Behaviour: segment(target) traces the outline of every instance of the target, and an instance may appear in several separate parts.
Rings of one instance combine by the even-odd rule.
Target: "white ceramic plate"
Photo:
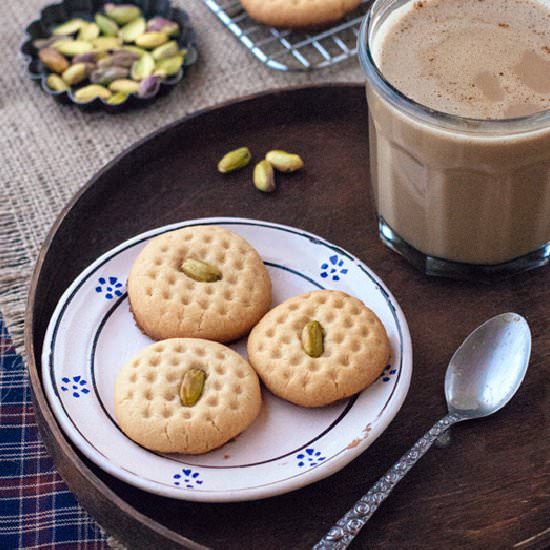
[[[294,228],[242,218],[207,218],[159,228],[136,236],[103,255],[81,273],[60,299],[45,337],[42,360],[43,381],[50,404],[64,431],[84,455],[110,474],[146,491],[178,499],[216,502],[258,499],[291,491],[333,474],[363,452],[385,429],[401,407],[408,390],[412,371],[412,351],[407,323],[396,301],[380,279],[358,259],[321,238]],[[219,449],[204,455],[163,455],[148,451],[127,438],[118,428],[114,420],[114,383],[120,367],[139,350],[152,342],[137,329],[129,310],[125,284],[131,265],[148,240],[160,234],[183,226],[215,224],[240,234],[260,252],[273,281],[273,306],[298,293],[321,288],[338,289],[358,297],[380,317],[388,332],[392,349],[392,360],[378,380],[358,396],[323,409],[304,409],[281,400],[263,389],[264,403],[259,417],[248,430]],[[246,357],[244,339],[231,346]]]

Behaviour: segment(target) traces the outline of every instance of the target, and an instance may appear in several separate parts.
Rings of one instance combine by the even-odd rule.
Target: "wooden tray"
[[[520,391],[507,407],[493,417],[456,427],[450,447],[432,450],[401,483],[355,541],[354,547],[385,548],[541,548],[548,545],[550,424],[547,420],[548,393],[550,269],[543,268],[491,286],[427,278],[379,242],[369,188],[368,119],[363,86],[333,85],[262,94],[193,115],[164,128],[124,153],[95,176],[62,212],[44,244],[32,280],[26,326],[26,347],[37,419],[45,442],[60,472],[83,505],[109,532],[131,548],[222,547],[226,549],[259,548],[309,548],[431,424],[445,413],[443,382],[448,359],[467,334],[489,316],[513,310],[527,317],[534,335],[531,365]],[[204,504],[176,501],[147,494],[108,475],[83,458],[61,433],[42,391],[40,355],[44,333],[59,297],[76,275],[100,254],[133,235],[158,226],[192,218],[217,215],[250,217],[296,226],[321,235],[358,256],[384,280],[402,306],[411,328],[415,364],[410,391],[403,408],[389,428],[366,452],[336,475],[293,493],[261,501],[232,504]],[[274,195],[263,195],[250,184],[250,169],[222,177],[216,170],[216,162],[225,151],[247,144],[258,158],[272,147],[302,152],[307,169],[280,179],[279,190]]]

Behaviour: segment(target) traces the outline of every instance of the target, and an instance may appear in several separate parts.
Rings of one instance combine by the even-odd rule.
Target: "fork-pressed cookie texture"
[[[219,447],[249,427],[259,413],[261,406],[261,394],[258,376],[248,363],[237,353],[219,343],[201,339],[176,338],[157,342],[142,350],[122,367],[115,384],[115,416],[120,427],[127,436],[147,449],[160,452],[197,454],[204,453]],[[183,405],[180,395],[182,382],[189,370],[202,371],[204,375],[204,385],[196,402],[190,406]]]
[[[242,5],[250,16],[254,19],[265,24],[278,27],[303,28],[328,25],[342,19],[346,14],[359,6],[362,0],[241,0]]]
[[[128,278],[128,296],[132,311],[139,328],[146,334],[157,340],[178,337],[204,338],[224,342],[234,340],[246,334],[267,311],[271,303],[271,282],[267,271],[258,253],[245,239],[234,233],[218,226],[191,226],[163,234],[151,239],[135,260]],[[181,269],[185,261],[201,262],[219,271],[221,275],[220,279],[209,282],[197,280]]]
[[[280,397],[301,406],[310,407],[324,406],[363,390],[379,377],[390,358],[390,345],[384,326],[378,317],[358,299],[340,291],[321,290],[306,293],[289,299],[267,313],[249,335],[247,348],[250,363],[270,391]],[[303,328],[312,321],[318,321],[323,330],[323,351],[319,357],[313,357],[306,353],[302,339]]]

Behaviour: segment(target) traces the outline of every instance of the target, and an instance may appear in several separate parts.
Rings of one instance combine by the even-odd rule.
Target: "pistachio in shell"
[[[160,87],[161,78],[158,76],[151,75],[142,80],[139,85],[138,95],[140,98],[147,99],[155,96],[158,92]]]
[[[69,66],[67,59],[58,51],[51,47],[47,47],[39,50],[38,55],[41,62],[47,67],[51,70],[56,73],[61,73],[66,70]]]
[[[105,14],[119,25],[124,25],[141,16],[141,11],[139,7],[132,4],[118,4],[108,3],[104,5]]]
[[[111,97],[106,100],[106,103],[112,105],[118,105],[123,103],[127,100],[128,96],[128,93],[123,92],[119,91],[119,92],[114,93]]]
[[[74,98],[77,102],[82,103],[87,103],[92,101],[97,98],[108,100],[112,96],[112,92],[106,88],[100,85],[96,84],[91,84],[78,89],[74,93]]]
[[[77,84],[83,81],[87,78],[88,74],[88,68],[86,63],[77,63],[72,65],[63,72],[62,78],[67,85],[72,86]]]
[[[81,27],[78,33],[77,38],[78,40],[87,41],[92,41],[100,36],[100,29],[98,25],[94,23],[85,22]]]
[[[147,49],[151,49],[156,48],[161,45],[168,41],[168,37],[165,33],[161,32],[146,32],[139,37],[134,41],[138,47],[142,47]]]
[[[155,62],[152,56],[148,52],[132,65],[131,76],[135,81],[140,81],[146,78],[151,75],[155,69]]]
[[[54,43],[52,47],[62,54],[69,57],[74,57],[74,56],[94,51],[94,47],[91,43],[86,41],[72,40],[62,40]]]
[[[179,25],[175,22],[158,16],[151,19],[147,22],[147,32],[164,32],[168,36],[173,36],[179,34]]]
[[[144,17],[139,17],[128,23],[121,28],[119,32],[119,36],[123,42],[130,43],[135,42],[138,37],[145,33],[146,25]]]
[[[153,58],[157,61],[164,59],[173,57],[179,55],[179,47],[177,41],[170,41],[154,49],[152,53]]]
[[[133,93],[137,93],[140,87],[139,83],[133,80],[127,79],[117,79],[109,84],[109,89],[114,92],[122,92],[128,94]]]
[[[168,76],[172,76],[178,73],[183,63],[183,57],[179,55],[176,56],[159,60],[156,65],[156,69],[164,72]]]
[[[95,21],[100,29],[102,34],[107,37],[116,37],[118,34],[119,28],[116,22],[102,14],[99,13],[95,15]]]
[[[52,32],[53,36],[67,35],[65,36],[71,35],[75,33],[80,30],[80,29],[86,22],[79,18],[74,18],[59,25],[54,28]]]
[[[70,88],[59,75],[51,73],[48,77],[46,83],[49,89],[59,92],[64,91]]]

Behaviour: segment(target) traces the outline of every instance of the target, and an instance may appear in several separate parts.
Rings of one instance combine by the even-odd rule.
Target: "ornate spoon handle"
[[[413,447],[394,464],[372,487],[367,494],[357,501],[354,505],[328,532],[318,543],[314,545],[313,550],[343,550],[347,547],[401,479],[405,476],[417,461],[426,453],[437,438],[453,424],[463,419],[459,415],[449,414],[435,423],[433,427],[416,442]]]

